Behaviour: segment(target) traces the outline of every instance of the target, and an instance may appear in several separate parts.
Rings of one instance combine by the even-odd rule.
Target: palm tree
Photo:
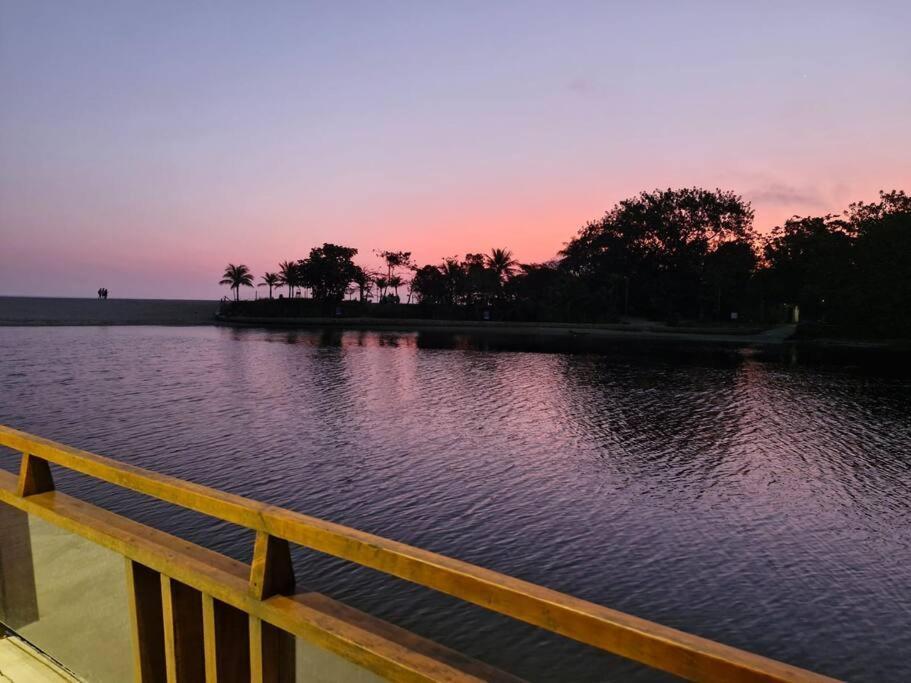
[[[288,286],[289,290],[289,298],[293,298],[293,290],[299,283],[299,271],[297,263],[292,261],[284,261],[279,264],[279,284]]]
[[[403,285],[404,283],[403,279],[397,275],[392,275],[387,281],[388,286],[393,288],[395,293],[396,298],[398,298],[398,287]]]
[[[253,277],[246,265],[240,265],[228,264],[223,275],[223,279],[218,283],[222,285],[228,285],[235,291],[235,301],[239,301],[239,290],[240,286],[244,286],[253,287]]]
[[[454,257],[445,258],[440,268],[444,281],[449,305],[455,304],[458,296],[460,295],[463,283],[466,277],[466,274],[461,263]]]
[[[494,248],[489,255],[485,256],[486,265],[495,272],[500,283],[511,276],[518,264],[509,249]]]
[[[281,283],[281,277],[276,273],[267,272],[261,277],[262,282],[258,286],[269,286],[269,298],[272,299],[273,292],[273,288]]]
[[[380,275],[374,276],[374,282],[379,290],[378,293],[381,302],[385,295],[387,287],[389,286],[389,279]]]
[[[367,295],[368,297],[371,281],[370,275],[364,269],[359,266],[355,266],[352,281],[357,288],[358,292],[358,297],[361,302],[367,301]]]

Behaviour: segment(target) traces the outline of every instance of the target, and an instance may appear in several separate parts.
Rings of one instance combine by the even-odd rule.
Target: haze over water
[[[854,367],[811,365],[745,350],[701,351],[674,349],[645,356],[621,346],[601,354],[492,351],[479,340],[399,333],[254,331],[214,328],[88,327],[84,328],[0,328],[0,422],[122,460],[425,547],[714,639],[852,681],[901,681],[911,678],[911,523],[911,382],[906,375]],[[301,583],[536,681],[660,680],[661,676],[418,588],[325,558],[298,553],[295,564]],[[59,485],[127,515],[248,561],[253,539],[245,532],[65,474]],[[11,469],[18,461],[2,453],[0,465]]]

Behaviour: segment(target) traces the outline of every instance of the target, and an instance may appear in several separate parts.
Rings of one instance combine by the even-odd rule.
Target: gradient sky
[[[91,296],[103,284],[116,297],[215,298],[227,293],[216,284],[227,261],[246,263],[258,274],[327,240],[356,247],[369,265],[373,249],[411,249],[421,263],[504,245],[525,262],[550,259],[584,223],[640,189],[688,185],[734,189],[753,203],[761,231],[791,215],[839,211],[854,199],[874,199],[879,188],[911,188],[911,2],[890,2],[383,2],[113,2],[0,0],[0,294]]]

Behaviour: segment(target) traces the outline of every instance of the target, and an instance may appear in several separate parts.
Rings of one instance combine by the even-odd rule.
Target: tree
[[[347,289],[357,276],[358,267],[352,262],[352,257],[357,254],[358,249],[325,243],[320,247],[311,249],[309,257],[299,262],[298,267],[302,284],[311,288],[313,299],[324,302],[337,302],[342,300]]]
[[[557,262],[539,264],[523,264],[516,273],[505,285],[509,303],[504,315],[520,320],[582,322],[601,322],[614,319],[615,311],[598,299],[598,290],[593,291],[584,280]]]
[[[851,268],[852,237],[850,227],[846,222],[834,215],[815,217],[793,217],[774,229],[766,241],[763,251],[767,269],[764,278],[769,296],[778,302],[799,305],[802,316],[821,320],[826,318],[826,310],[844,303],[842,293],[852,277]]]
[[[467,280],[467,274],[463,265],[454,257],[446,258],[440,268],[445,290],[446,302],[450,305],[455,304],[464,291]]]
[[[235,294],[235,301],[239,301],[239,290],[240,286],[253,287],[253,277],[246,265],[240,265],[228,264],[220,281],[219,284],[224,285],[229,285]]]
[[[843,295],[843,321],[853,326],[862,334],[889,336],[911,335],[911,210],[911,198],[901,191],[880,192],[880,201],[868,204],[862,202],[850,204],[846,217],[854,239],[852,252],[854,273],[848,289]]]
[[[370,294],[371,282],[371,278],[365,269],[359,266],[355,266],[352,282],[357,288],[359,301],[366,302]]]
[[[750,281],[757,264],[757,256],[752,244],[745,240],[736,240],[722,243],[706,255],[705,264],[706,283],[712,291],[712,306],[715,319],[721,319],[725,302],[729,311],[736,310],[741,312],[744,308]]]
[[[390,251],[376,251],[375,253],[385,261],[387,266],[387,279],[396,274],[397,270],[401,268],[408,269],[413,266],[411,259],[411,252],[401,251]]]
[[[911,334],[911,280],[907,275],[911,270],[911,199],[902,191],[880,192],[879,201],[852,203],[842,215],[793,217],[774,230],[764,245],[764,267],[757,275],[772,302],[800,304],[801,320],[829,323],[826,334],[847,334],[853,336],[898,336]]]
[[[381,301],[385,295],[387,289],[389,285],[388,279],[384,276],[380,275],[376,275],[374,278],[374,282],[378,289],[378,293]]]
[[[279,263],[279,284],[288,286],[289,298],[293,298],[293,292],[294,288],[300,286],[300,274],[297,263],[293,261],[283,261]]]
[[[678,313],[697,314],[702,297],[706,256],[722,243],[737,240],[749,242],[755,238],[752,227],[753,209],[741,197],[730,191],[684,188],[644,192],[618,203],[598,221],[587,224],[563,250],[561,266],[582,279],[592,293],[601,292],[594,300],[607,303],[603,297],[618,298],[620,290],[616,283],[623,282],[628,287],[631,307],[641,314],[661,313],[674,318]]]
[[[501,284],[511,276],[519,264],[513,257],[512,253],[509,249],[494,248],[489,255],[485,255],[486,264],[496,275],[497,279]]]
[[[440,305],[450,303],[449,292],[445,278],[439,267],[431,265],[426,265],[416,269],[412,281],[412,290],[419,302],[427,304],[435,304]]]
[[[403,278],[398,274],[399,269],[413,269],[414,267],[411,257],[411,252],[403,251],[375,251],[374,253],[385,261],[387,266],[387,271],[385,277],[378,277],[376,281],[381,291],[380,295],[382,300],[387,287],[392,287],[395,291],[396,298],[398,295],[398,287],[402,286],[405,282]]]
[[[465,294],[466,303],[485,304],[499,293],[499,287],[500,283],[495,272],[487,266],[487,258],[481,253],[470,253],[466,255],[461,267],[465,274]]]
[[[261,283],[257,286],[268,286],[269,290],[269,298],[272,299],[273,292],[273,288],[281,283],[281,278],[279,274],[267,272],[261,277]]]
[[[388,281],[388,286],[393,288],[395,293],[396,298],[398,298],[398,288],[404,284],[403,279],[398,275],[392,275]]]

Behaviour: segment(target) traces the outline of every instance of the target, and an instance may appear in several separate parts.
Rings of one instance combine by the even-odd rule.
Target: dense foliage
[[[824,326],[830,334],[911,336],[911,199],[903,191],[882,192],[878,202],[853,204],[841,215],[794,217],[765,237],[756,235],[751,205],[730,191],[685,188],[645,192],[620,202],[601,218],[584,226],[551,263],[519,264],[507,248],[447,258],[438,264],[414,265],[409,251],[377,251],[386,271],[370,273],[352,262],[357,249],[328,244],[312,249],[307,259],[281,262],[277,273],[265,273],[261,287],[287,287],[289,299],[307,292],[319,311],[336,306],[347,296],[358,301],[358,314],[427,317],[542,321],[607,322],[626,316],[662,320],[783,322],[798,307],[802,318]],[[247,267],[230,265],[222,282],[231,286],[237,299],[240,286],[253,285]],[[261,305],[261,310],[287,311],[289,305]]]
[[[911,336],[911,199],[903,192],[880,193],[880,201],[871,203],[853,203],[841,217],[830,215],[819,217],[792,218],[774,231],[763,247],[764,267],[755,275],[771,300],[799,304],[804,318],[829,324],[844,332],[876,336],[886,335]]]

